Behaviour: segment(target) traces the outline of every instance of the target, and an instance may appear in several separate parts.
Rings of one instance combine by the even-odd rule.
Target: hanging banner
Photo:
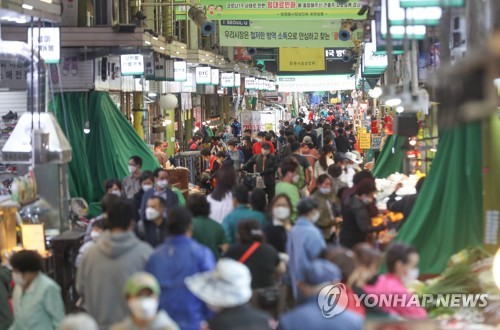
[[[133,75],[142,75],[144,72],[144,59],[142,55],[134,54],[130,54],[132,55],[121,55],[120,59],[120,63],[121,71],[122,76]]]
[[[207,18],[213,20],[221,20],[225,19],[236,20],[254,19],[289,20],[336,19],[364,19],[367,15],[357,15],[362,6],[360,0],[340,1],[333,1],[287,0],[278,1],[258,0],[201,0],[201,3],[205,8]]]
[[[233,72],[229,72],[231,73],[221,73],[220,77],[221,87],[228,88],[230,87],[234,87],[234,79],[235,77]]]
[[[187,81],[187,62],[183,61],[175,61],[174,64],[174,81],[179,82],[183,82]]]
[[[220,73],[219,69],[213,68],[211,71],[211,84],[217,86],[215,85],[219,85],[220,81]]]
[[[144,59],[144,74],[146,79],[154,79],[155,77],[155,64],[154,55],[150,55],[152,56],[145,56]]]
[[[355,78],[348,75],[302,75],[300,76],[278,76],[276,82],[279,92],[307,92],[324,91],[355,90]]]
[[[211,68],[209,67],[196,67],[196,79],[195,77],[196,84],[211,84]]]
[[[255,89],[256,89],[256,78],[252,77],[246,77],[245,80],[245,88],[250,90]]]
[[[300,72],[321,71],[325,70],[325,63],[324,48],[279,48],[279,71],[292,72]]]
[[[234,76],[234,87],[240,87],[241,85],[241,74],[237,73],[235,73]]]
[[[155,80],[161,81],[165,81],[166,79],[166,71],[165,58],[161,56],[157,55],[155,55],[155,68],[154,72],[155,76]]]
[[[238,47],[291,47],[296,46],[300,41],[300,47],[309,48],[331,47],[346,48],[354,47],[353,40],[362,39],[363,30],[356,30],[351,35],[351,39],[347,41],[343,41],[339,39],[338,33],[341,27],[341,20],[315,20],[309,21],[305,25],[303,21],[261,20],[221,20],[219,27],[219,40],[221,46]],[[243,58],[245,49],[242,49],[243,54],[239,56]]]
[[[48,64],[55,64],[60,62],[60,27],[38,27],[36,28],[28,28],[27,36],[28,44],[31,48],[32,43],[32,39],[36,41],[33,44],[33,48],[38,49],[40,55],[44,61]]]

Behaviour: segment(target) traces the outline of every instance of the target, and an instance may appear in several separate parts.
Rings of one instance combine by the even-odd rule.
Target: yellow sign
[[[269,123],[266,123],[265,126],[265,131],[269,131],[273,130],[273,124]]]
[[[359,127],[358,129],[358,133],[361,134],[365,134],[366,132],[366,127]]]
[[[45,254],[46,248],[45,250],[45,245],[44,224],[24,224],[21,226],[22,240],[24,249],[29,250],[33,250],[37,251],[41,255]]]
[[[321,71],[325,71],[325,61],[324,48],[279,48],[279,71],[284,72],[300,72]]]
[[[360,141],[359,146],[360,149],[370,149],[371,147],[371,134],[369,133],[360,133],[359,136],[360,137],[359,140]]]

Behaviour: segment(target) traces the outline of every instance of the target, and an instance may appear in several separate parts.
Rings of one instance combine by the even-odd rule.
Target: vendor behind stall
[[[387,209],[393,212],[402,212],[404,216],[403,220],[399,222],[399,230],[409,216],[412,211],[417,198],[425,180],[425,177],[420,178],[415,187],[417,192],[416,194],[408,195],[398,198],[397,193],[399,189],[404,186],[400,183],[397,185],[395,191],[391,194],[387,203]]]

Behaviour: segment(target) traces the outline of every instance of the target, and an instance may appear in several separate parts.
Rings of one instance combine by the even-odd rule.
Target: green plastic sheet
[[[402,148],[407,138],[393,134],[388,136],[380,154],[376,161],[374,169],[373,174],[376,178],[383,179],[397,172],[402,174],[403,166],[404,151]]]
[[[455,253],[465,248],[482,244],[483,213],[482,202],[482,156],[481,123],[474,122],[442,132],[438,150],[427,178],[417,199],[413,210],[395,240],[413,244],[420,254],[420,273],[425,274],[439,274],[446,268],[449,258]]]
[[[87,107],[87,93],[81,92],[55,94],[50,106],[73,149],[73,158],[69,165],[69,171],[70,193],[72,197],[82,197],[92,204],[98,203],[104,194],[103,184],[107,179],[114,178],[122,179],[128,175],[128,159],[135,154],[143,159],[143,170],[153,170],[159,166],[158,161],[145,143],[137,134],[126,118],[118,109],[108,94],[104,92],[88,92],[88,111]],[[85,135],[83,131],[87,117],[90,125],[90,133]],[[91,205],[91,215],[98,213],[98,207]]]

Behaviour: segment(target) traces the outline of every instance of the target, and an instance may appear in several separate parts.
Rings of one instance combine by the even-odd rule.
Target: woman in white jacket
[[[227,214],[228,214],[234,209],[232,190],[236,183],[236,173],[232,165],[224,165],[217,171],[217,184],[213,192],[206,198],[210,205],[210,213],[209,217],[221,224]]]
[[[324,174],[328,174],[328,170],[329,166],[334,164],[333,155],[334,151],[334,147],[329,145],[325,145],[327,146],[324,146],[321,154],[319,160],[315,163],[314,170],[314,176],[316,180],[320,175]]]

